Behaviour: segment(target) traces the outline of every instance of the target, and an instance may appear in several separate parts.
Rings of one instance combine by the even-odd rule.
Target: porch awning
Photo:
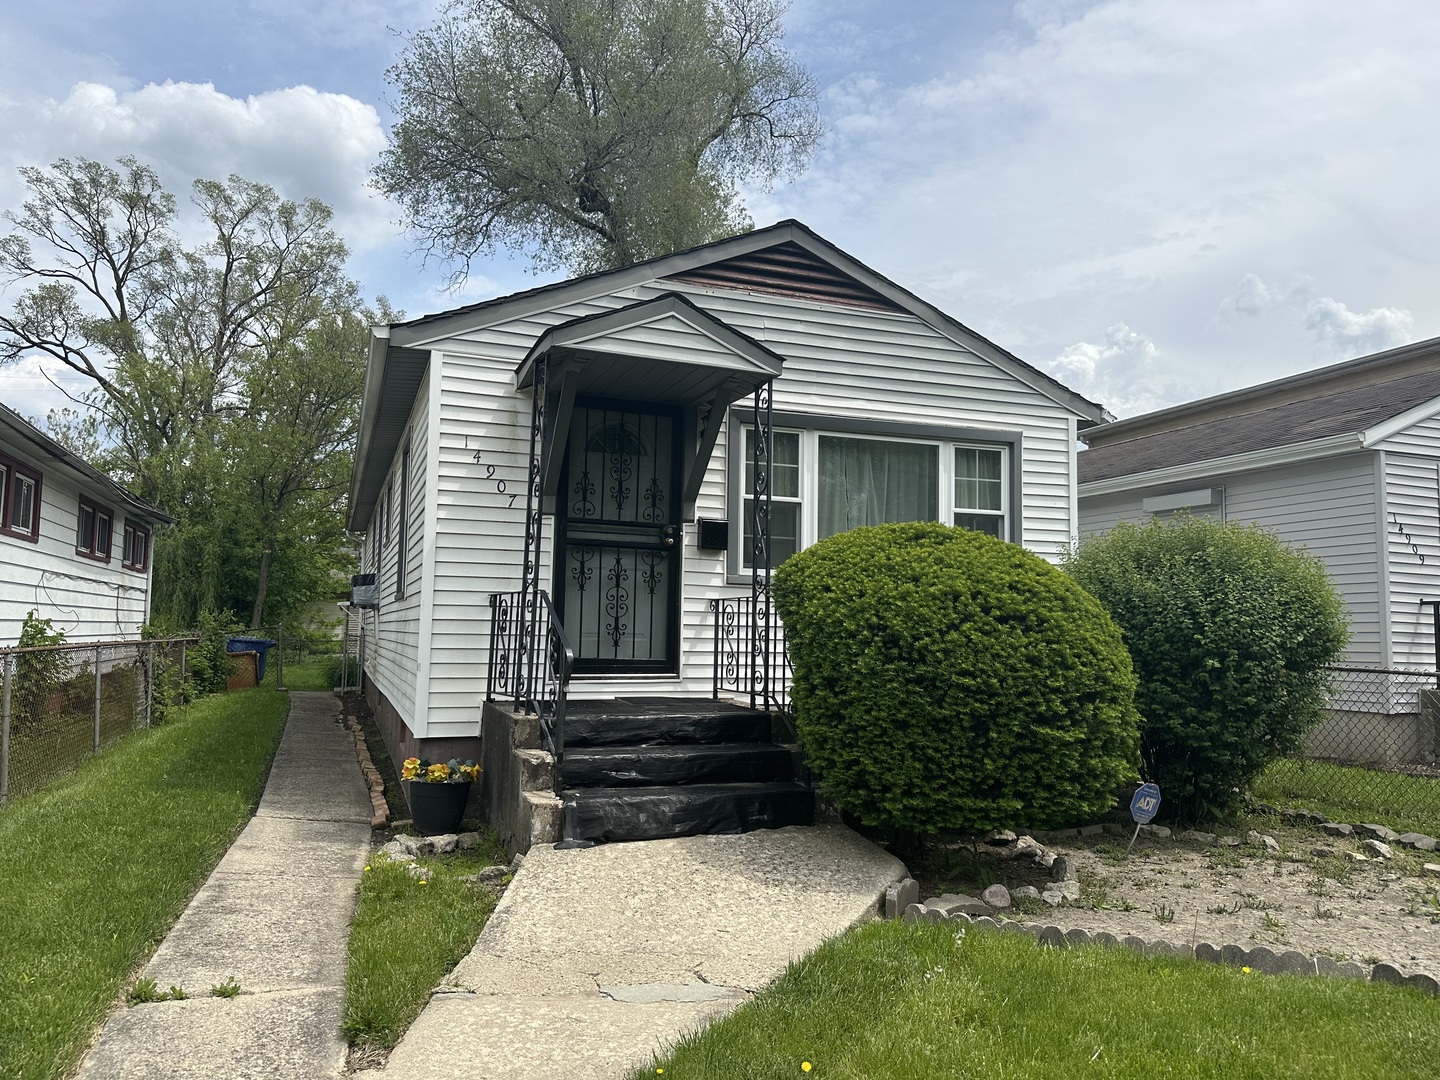
[[[783,358],[756,340],[728,325],[677,293],[668,293],[615,310],[582,317],[550,328],[536,342],[516,371],[517,389],[532,388],[536,366],[542,357],[549,359],[546,445],[542,465],[542,485],[547,501],[554,496],[565,437],[577,395],[680,406],[686,430],[684,495],[685,519],[692,520],[701,478],[710,458],[725,409],[782,373]]]

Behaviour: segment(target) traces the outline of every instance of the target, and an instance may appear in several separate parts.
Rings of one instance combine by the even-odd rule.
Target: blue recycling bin
[[[257,682],[263,682],[265,676],[268,652],[272,648],[278,643],[273,639],[244,636],[235,636],[227,639],[226,651],[232,653],[251,651],[258,653],[257,664]]]

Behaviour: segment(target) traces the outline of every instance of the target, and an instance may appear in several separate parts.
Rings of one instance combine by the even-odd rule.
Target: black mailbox
[[[697,523],[698,529],[697,545],[699,549],[704,550],[723,551],[728,549],[729,525],[728,520],[718,519],[699,519]]]

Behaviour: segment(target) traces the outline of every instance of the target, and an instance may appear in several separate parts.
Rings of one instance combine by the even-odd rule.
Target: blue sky
[[[806,176],[780,189],[745,193],[757,225],[792,216],[1034,364],[1124,416],[1440,334],[1440,210],[1433,192],[1440,169],[1440,7],[1429,0],[1216,0],[1179,5],[1170,0],[795,0],[788,19],[790,47],[818,78],[829,137]],[[384,75],[407,31],[429,24],[437,10],[428,0],[265,0],[243,3],[54,0],[0,9],[10,59],[0,77],[0,208],[19,201],[14,167],[80,154],[106,160],[131,152],[157,166],[170,189],[233,172],[333,204],[361,286],[415,315],[536,284],[519,259],[480,261],[460,293],[446,293],[444,267],[420,265],[367,179],[389,123]],[[34,360],[0,371],[0,398],[33,416],[60,402]]]

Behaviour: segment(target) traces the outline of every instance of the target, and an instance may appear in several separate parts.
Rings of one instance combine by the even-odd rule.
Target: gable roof
[[[142,517],[157,523],[173,524],[175,520],[164,512],[142,501],[127,489],[48,436],[8,407],[0,404],[0,429],[7,429],[25,443],[30,452],[59,465],[73,476],[107,493],[108,499],[126,507],[133,516]]]
[[[1078,479],[1084,485],[1235,458],[1234,467],[1244,467],[1244,456],[1286,449],[1292,458],[1308,449],[1316,455],[1363,448],[1390,434],[1393,423],[1413,412],[1440,411],[1440,342],[1437,338],[1091,429],[1082,434],[1089,448],[1077,456]]]
[[[1078,417],[1082,428],[1112,419],[1102,406],[1080,395],[847,254],[798,221],[790,219],[740,235],[618,269],[599,272],[376,328],[373,334],[350,502],[350,528],[361,528],[368,519],[380,485],[373,474],[387,470],[398,442],[391,435],[406,423],[429,358],[429,347],[442,340],[531,314],[644,285],[670,282],[710,288],[735,289],[912,315],[948,339],[977,354]]]

